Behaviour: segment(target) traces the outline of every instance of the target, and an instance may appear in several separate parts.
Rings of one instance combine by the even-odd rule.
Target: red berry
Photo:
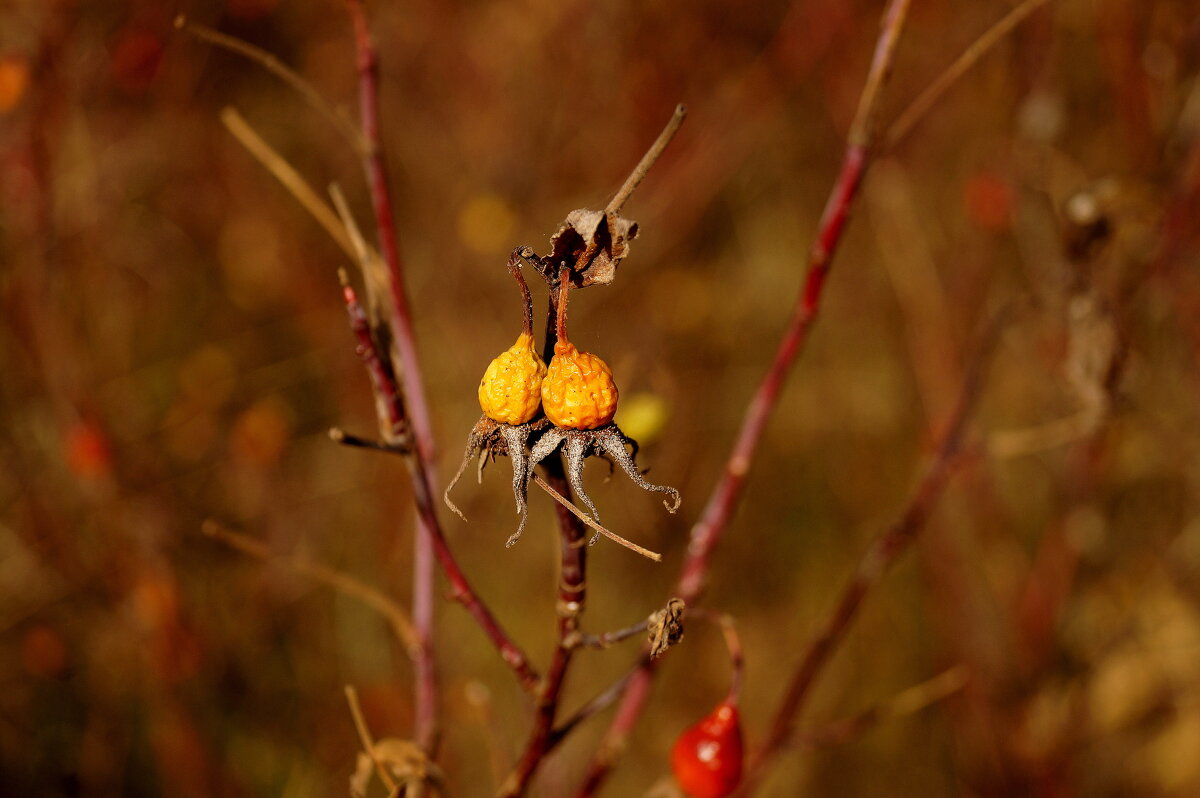
[[[683,791],[692,798],[721,798],[728,795],[736,788],[742,775],[743,749],[739,712],[736,705],[725,700],[698,723],[682,732],[672,749],[671,759],[674,775]]]

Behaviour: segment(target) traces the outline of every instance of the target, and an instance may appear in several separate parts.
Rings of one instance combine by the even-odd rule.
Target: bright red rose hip
[[[682,790],[692,798],[721,798],[730,794],[737,786],[742,775],[743,749],[739,712],[735,704],[726,701],[721,703],[708,715],[681,733],[672,750],[671,758],[674,775]]]

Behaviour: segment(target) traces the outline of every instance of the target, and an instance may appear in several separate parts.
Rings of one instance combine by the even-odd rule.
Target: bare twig
[[[395,780],[379,759],[376,751],[375,742],[365,721],[358,698],[356,689],[351,685],[345,685],[344,689],[347,701],[361,745],[364,751],[371,760],[380,779],[387,787],[390,793],[395,793],[399,786]]]
[[[617,214],[628,199],[661,155],[686,119],[687,109],[685,105],[679,103],[676,107],[672,116],[656,140],[647,151],[621,187],[605,208],[606,214]]]
[[[548,749],[552,749],[575,729],[578,725],[614,704],[623,694],[630,681],[637,672],[640,666],[636,666],[627,673],[600,693],[587,702],[560,725],[554,729]]]
[[[432,425],[416,345],[400,255],[384,152],[381,145],[378,80],[378,58],[361,0],[345,1],[353,25],[358,69],[361,128],[366,142],[362,160],[369,188],[376,224],[379,248],[387,267],[389,300],[386,316],[395,350],[395,371],[410,419],[415,452],[409,460],[419,531],[414,537],[412,604],[414,623],[423,646],[415,687],[417,738],[428,751],[434,749],[437,738],[437,684],[432,655],[434,623],[434,557],[442,566],[460,598],[528,688],[533,673],[524,656],[503,631],[488,608],[475,596],[447,543],[436,514],[434,497],[437,493],[434,477],[435,449]]]
[[[984,55],[1018,25],[1050,0],[1026,0],[1013,9],[980,36],[905,109],[892,123],[888,129],[883,149],[889,150],[902,140],[948,90]]]
[[[560,562],[557,637],[554,651],[537,698],[534,720],[525,748],[516,765],[497,793],[500,798],[515,798],[525,792],[534,774],[555,742],[553,732],[563,685],[576,648],[574,641],[578,638],[579,619],[586,606],[586,537],[583,524],[561,501],[555,508],[560,530]],[[560,495],[570,493],[560,457],[553,457],[544,462],[550,488]]]
[[[525,690],[534,691],[539,678],[524,654],[503,629],[487,607],[474,592],[450,551],[441,531],[428,494],[428,481],[415,478],[417,456],[410,450],[406,460],[414,470],[414,487],[416,491],[416,503],[423,523],[434,532],[434,540],[447,577],[451,583],[455,599],[460,601],[484,631],[503,659],[514,670]],[[393,427],[404,424],[403,408],[399,403],[398,388],[388,372],[383,367],[369,332],[365,315],[352,287],[345,285],[343,292],[359,352],[368,368],[382,420]],[[371,447],[390,452],[395,448],[389,446]]]
[[[202,526],[202,531],[207,535],[244,554],[263,561],[276,561],[298,574],[318,582],[373,609],[386,619],[397,636],[406,647],[415,647],[417,643],[410,619],[405,611],[383,592],[362,582],[354,577],[333,568],[298,557],[285,555],[273,552],[263,543],[248,536],[233,531],[212,520],[206,520]]]
[[[746,781],[747,793],[788,741],[816,680],[851,627],[865,597],[922,531],[961,453],[966,423],[979,395],[992,347],[1006,318],[1002,313],[986,330],[978,352],[971,362],[956,405],[932,459],[901,516],[871,543],[822,628],[811,642],[792,677],[781,703],[775,714],[768,737],[751,767]]]
[[[175,18],[174,24],[177,29],[184,30],[202,41],[243,56],[255,62],[282,80],[293,89],[315,110],[327,119],[359,153],[367,151],[367,143],[362,133],[342,110],[334,108],[310,83],[272,54],[247,42],[188,19],[185,15],[181,14]]]
[[[707,620],[720,626],[726,647],[730,656],[731,670],[730,687],[726,701],[735,702],[739,697],[744,678],[744,654],[743,649],[733,616],[727,613],[723,613],[703,608],[689,610],[688,615],[692,618]]]
[[[882,16],[881,31],[856,115],[851,125],[840,171],[825,207],[809,257],[804,285],[770,367],[748,407],[733,450],[703,512],[691,530],[687,555],[674,593],[690,605],[702,594],[713,551],[740,500],[744,483],[769,418],[795,358],[803,346],[819,308],[823,286],[864,175],[874,154],[874,121],[879,95],[886,80],[911,0],[890,0]],[[633,676],[605,738],[586,775],[578,796],[592,796],[607,777],[647,699],[653,672],[653,664],[644,659],[641,669]]]
[[[356,253],[345,230],[334,213],[289,162],[280,155],[255,131],[236,109],[226,106],[220,113],[220,119],[230,132],[283,186],[333,239],[349,258],[356,259]]]
[[[532,478],[534,482],[553,498],[557,502],[568,510],[584,524],[590,528],[619,544],[641,555],[656,562],[661,562],[662,555],[632,542],[614,533],[602,526],[552,487],[538,474],[534,473]]]
[[[411,446],[404,441],[393,443],[372,440],[349,433],[338,427],[334,427],[329,430],[329,436],[334,442],[348,447],[365,449],[404,456],[408,456],[412,454]]]
[[[689,551],[675,593],[691,605],[702,593],[711,554],[740,499],[745,480],[766,426],[791,367],[807,340],[808,333],[819,309],[823,287],[863,177],[873,157],[872,122],[881,87],[887,74],[907,12],[910,0],[891,0],[883,18],[883,27],[864,92],[872,101],[860,104],[852,126],[840,172],[826,204],[808,259],[808,266],[803,288],[797,299],[791,320],[781,339],[771,366],[755,394],[745,414],[739,434],[723,472],[690,536]]]
[[[797,734],[797,742],[807,748],[821,747],[842,744],[858,738],[864,733],[885,720],[913,714],[962,690],[968,682],[968,670],[959,664],[926,681],[909,688],[889,700],[877,704],[853,716],[830,723],[811,731],[803,731]]]
[[[644,634],[647,630],[649,623],[649,619],[643,619],[642,621],[624,628],[595,635],[580,635],[576,644],[581,647],[599,649],[605,649],[615,644],[636,636]]]

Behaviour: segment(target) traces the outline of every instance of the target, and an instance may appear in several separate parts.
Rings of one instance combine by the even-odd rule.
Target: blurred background
[[[961,664],[967,685],[950,698],[832,745],[814,741],[791,748],[764,787],[765,795],[1183,796],[1200,794],[1200,270],[1200,10],[1192,0],[1053,0],[987,55],[870,173],[832,273],[820,319],[772,419],[742,505],[716,555],[707,605],[737,616],[748,656],[743,708],[749,745],[760,741],[783,684],[867,543],[900,512],[952,404],[983,320],[1006,304],[1018,309],[1000,343],[968,435],[974,455],[956,475],[922,539],[874,594],[816,691],[802,728],[818,729]],[[373,732],[403,738],[411,729],[411,666],[382,617],[275,562],[253,560],[200,533],[210,517],[271,546],[340,568],[408,603],[413,512],[402,461],[333,445],[328,427],[373,434],[373,403],[341,306],[336,273],[346,257],[218,120],[232,105],[319,190],[336,180],[365,226],[370,213],[357,158],[330,125],[263,69],[172,29],[176,13],[256,43],[294,67],[336,104],[357,110],[352,31],[340,1],[7,0],[0,12],[0,775],[5,795],[344,795],[358,744],[341,685],[357,684]],[[613,366],[623,397],[617,421],[643,444],[641,463],[685,497],[676,517],[621,477],[603,485],[604,464],[588,466],[591,494],[611,529],[666,555],[657,565],[603,540],[592,550],[586,630],[621,628],[663,604],[700,511],[788,316],[872,51],[882,2],[442,2],[368,3],[382,59],[383,119],[402,247],[445,483],[479,411],[474,392],[483,367],[516,336],[521,312],[504,257],[518,243],[541,251],[569,209],[603,206],[680,100],[692,111],[680,135],[624,210],[642,229],[615,282],[572,301],[572,338]],[[511,550],[512,499],[503,464],[456,489],[470,524],[442,512],[454,550],[476,587],[540,667],[553,647],[557,548],[549,500],[535,494],[530,529]],[[447,725],[442,762],[457,796],[486,795],[527,731],[531,711],[508,670],[459,606],[438,606],[438,657]],[[667,772],[670,743],[726,693],[729,669],[718,631],[698,624],[662,666],[655,694],[605,795],[640,795]],[[1011,5],[1003,0],[916,0],[881,109],[884,126]],[[539,772],[536,795],[568,795],[609,720],[588,722]],[[571,708],[626,671],[636,644],[578,655],[565,695]]]

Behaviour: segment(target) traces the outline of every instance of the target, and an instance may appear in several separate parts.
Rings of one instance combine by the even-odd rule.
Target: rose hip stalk
[[[645,490],[666,493],[671,497],[663,503],[672,514],[680,505],[680,495],[674,488],[652,484],[644,479],[626,447],[631,445],[636,453],[636,443],[626,436],[613,421],[619,395],[611,370],[603,360],[594,354],[580,351],[567,337],[566,312],[571,285],[569,269],[564,268],[560,271],[556,342],[553,356],[541,385],[542,406],[546,416],[554,426],[544,432],[531,450],[527,467],[528,473],[562,444],[568,481],[572,489],[588,508],[595,519],[599,520],[598,512],[582,485],[583,461],[590,454],[601,454],[623,469],[634,483]],[[598,534],[592,537],[591,544],[598,540]]]
[[[546,374],[546,366],[534,348],[531,295],[521,272],[522,259],[533,253],[519,247],[511,254],[507,265],[521,292],[524,312],[522,330],[513,346],[499,355],[489,364],[479,385],[478,396],[484,415],[471,431],[460,468],[444,492],[444,500],[448,507],[465,520],[465,516],[449,498],[450,492],[460,479],[471,459],[479,455],[478,476],[480,480],[487,461],[499,455],[509,456],[512,460],[513,472],[512,488],[520,520],[517,532],[510,538],[510,544],[521,535],[528,517],[527,495],[530,471],[526,466],[529,439],[536,426],[545,426],[545,420],[539,417],[542,381]]]

